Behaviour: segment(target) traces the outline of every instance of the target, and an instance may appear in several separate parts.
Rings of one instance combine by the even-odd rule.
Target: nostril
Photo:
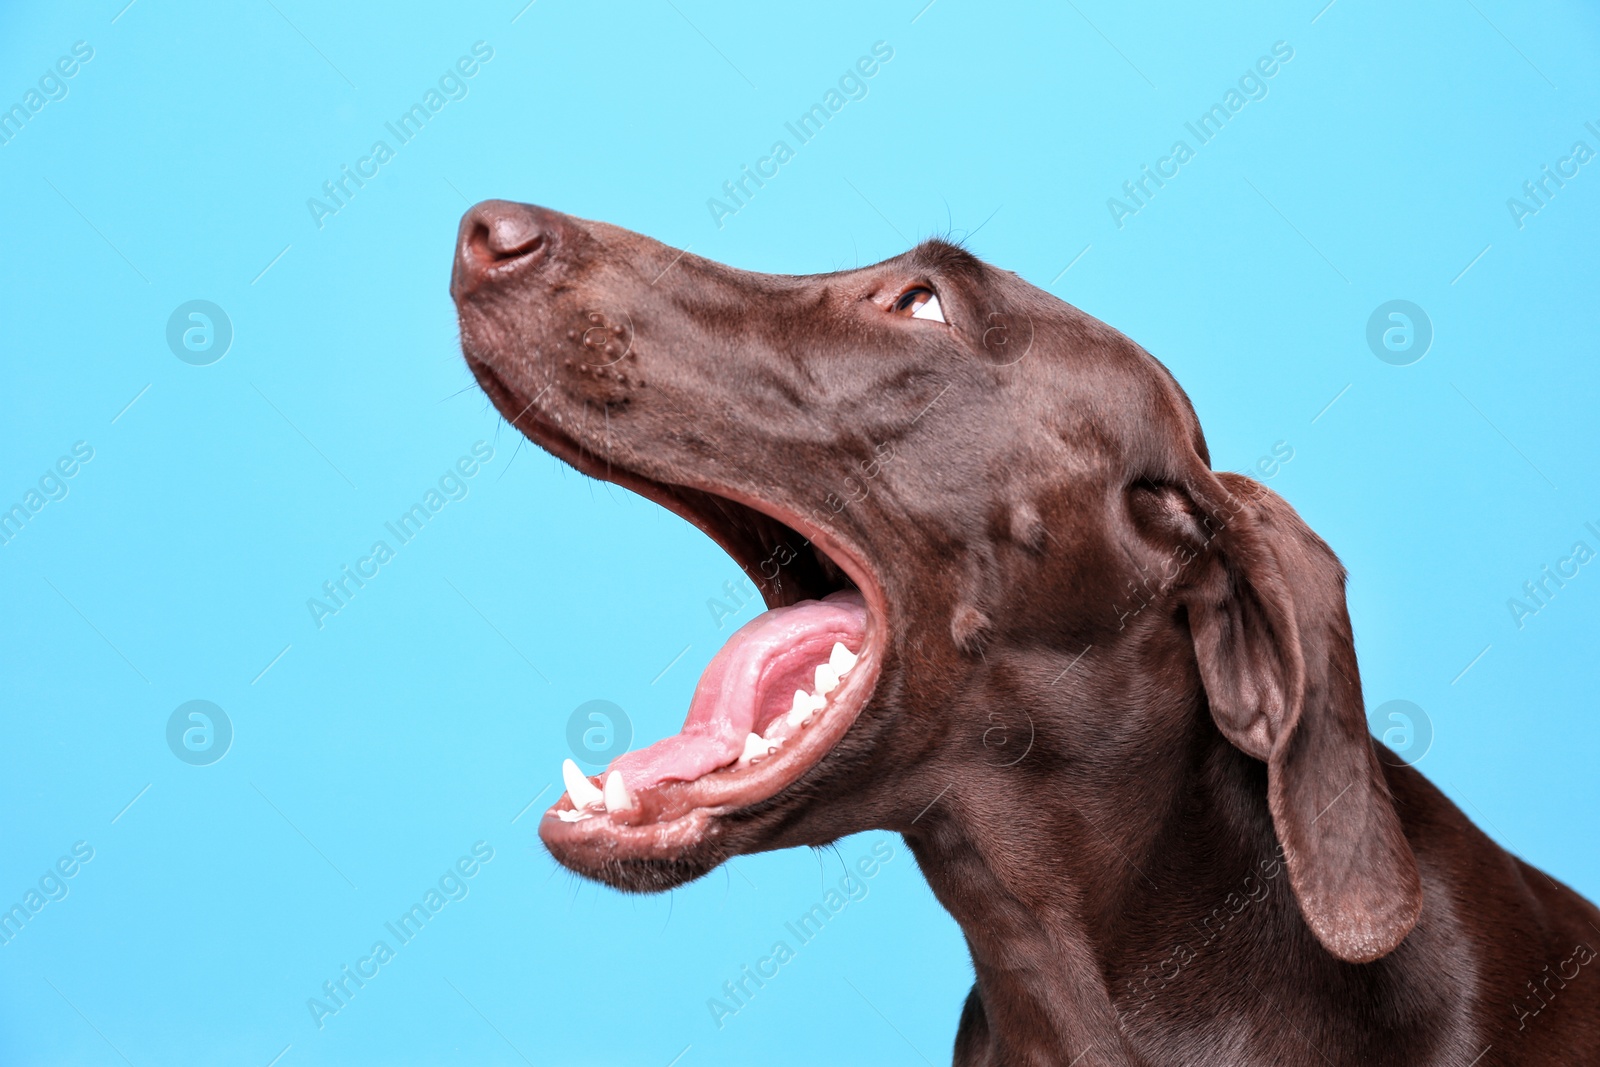
[[[579,233],[566,216],[537,206],[500,200],[487,200],[475,205],[463,215],[458,232],[451,278],[451,291],[459,301],[484,287],[498,287],[519,278],[527,279],[557,270],[571,250],[571,239]]]
[[[486,264],[492,262],[497,258],[490,248],[489,243],[489,228],[481,222],[475,220],[468,229],[463,250],[471,260]]]
[[[461,248],[461,257],[469,269],[484,270],[533,255],[547,246],[550,236],[546,227],[542,226],[536,213],[520,205],[486,204],[469,213],[464,230]]]
[[[468,250],[474,258],[485,265],[492,265],[504,261],[519,258],[538,250],[544,245],[544,235],[538,231],[479,222],[472,227],[467,239]]]
[[[519,212],[511,215],[500,215],[489,219],[484,232],[484,247],[492,258],[499,260],[514,258],[533,252],[543,245],[545,234],[531,216]]]
[[[484,266],[492,266],[504,261],[518,258],[537,249],[542,243],[542,235],[536,231],[524,234],[508,233],[507,227],[479,221],[472,226],[467,239],[468,251],[473,258]]]

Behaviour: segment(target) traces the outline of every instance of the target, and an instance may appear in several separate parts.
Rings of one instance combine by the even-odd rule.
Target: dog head
[[[874,826],[913,832],[953,813],[1002,834],[1028,832],[1041,807],[1132,803],[1144,774],[1158,775],[1201,726],[1266,765],[1267,805],[1308,925],[1343,960],[1374,959],[1399,943],[1420,909],[1419,879],[1366,732],[1338,561],[1279,498],[1244,478],[1214,473],[1193,408],[1164,367],[1122,334],[1015,276],[937,240],[870,267],[798,278],[738,271],[612,226],[493,200],[474,207],[461,222],[452,283],[468,365],[499,411],[531,440],[587,474],[625,486],[677,512],[714,538],[750,576],[772,609],[737,633],[706,669],[680,734],[619,758],[597,784],[580,776],[540,823],[546,845],[568,867],[628,890],[668,889],[742,852],[825,842]]]

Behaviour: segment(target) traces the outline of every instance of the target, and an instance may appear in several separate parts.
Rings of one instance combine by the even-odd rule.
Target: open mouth
[[[752,814],[785,805],[783,793],[824,760],[859,716],[872,693],[882,663],[875,643],[882,618],[882,593],[858,551],[781,507],[718,487],[658,481],[595,454],[538,412],[481,360],[468,356],[469,366],[494,403],[533,442],[584,473],[633,490],[689,520],[724,548],[761,589],[769,609],[735,632],[703,671],[680,732],[617,758],[598,776],[585,776],[571,759],[563,767],[564,794],[546,812],[539,833],[557,858],[588,873],[649,889],[618,869],[624,862],[669,864],[676,874],[701,872],[720,862],[716,847],[734,814]]]
[[[562,767],[570,808],[558,808],[556,815],[569,822],[633,809],[635,795],[670,781],[694,781],[722,769],[757,763],[773,756],[828,710],[830,699],[859,660],[849,647],[865,645],[866,607],[858,593],[838,591],[823,600],[770,609],[734,634],[701,676],[682,731],[615,760],[605,774],[603,788],[596,788],[569,758]]]

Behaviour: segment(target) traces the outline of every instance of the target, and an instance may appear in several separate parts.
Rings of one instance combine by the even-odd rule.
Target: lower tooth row
[[[564,821],[577,821],[591,816],[598,809],[613,812],[634,808],[635,802],[619,772],[613,771],[606,777],[603,788],[595,786],[570,757],[563,762],[562,773],[566,791],[572,803],[572,810],[558,810],[557,815]],[[842,679],[855,665],[858,657],[837,641],[831,650],[828,662],[818,665],[815,671],[813,692],[797,689],[789,712],[769,725],[769,732],[782,722],[794,729],[803,726],[826,707],[828,695],[838,687]],[[752,732],[748,734],[738,762],[746,764],[776,753],[783,741],[766,738]]]
[[[783,722],[792,729],[804,726],[826,707],[829,695],[838,688],[844,675],[854,667],[858,657],[837,641],[831,651],[828,662],[819,665],[815,668],[813,693],[797,688],[789,711],[769,725],[768,732],[772,734]],[[777,753],[783,741],[750,733],[747,737],[739,762],[747,763]]]

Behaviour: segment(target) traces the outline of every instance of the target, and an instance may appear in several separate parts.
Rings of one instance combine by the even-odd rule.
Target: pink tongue
[[[682,732],[615,759],[609,769],[620,771],[629,789],[644,789],[668,780],[692,781],[713,770],[731,764],[741,755],[747,734],[761,733],[769,722],[790,710],[796,688],[812,691],[815,666],[826,662],[835,641],[859,655],[866,632],[866,608],[859,592],[832,593],[824,601],[807,601],[765,612],[738,630],[715,656],[700,678]]]

